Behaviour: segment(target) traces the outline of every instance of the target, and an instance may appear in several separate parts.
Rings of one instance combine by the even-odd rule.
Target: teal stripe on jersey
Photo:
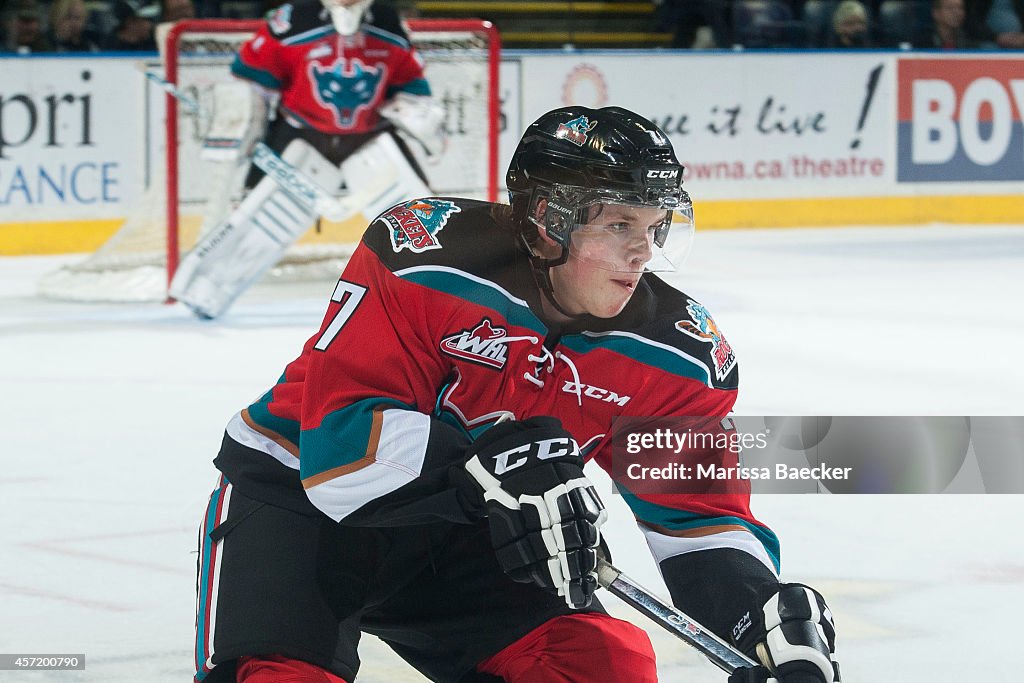
[[[565,335],[559,342],[570,350],[583,354],[601,348],[609,350],[636,361],[675,375],[696,380],[710,387],[710,376],[708,368],[697,359],[667,344],[652,341],[635,334],[623,333],[606,333],[608,334]]]
[[[390,98],[399,92],[417,96],[430,96],[432,92],[428,82],[424,79],[416,79],[400,86],[391,86],[387,89],[385,97]]]
[[[435,413],[434,417],[444,423],[456,429],[471,442],[491,424],[489,422],[485,427],[479,428],[473,432],[467,431],[466,427],[461,422],[456,415],[446,410],[442,410]]]
[[[449,294],[490,309],[510,324],[530,329],[543,339],[548,330],[540,320],[529,308],[524,301],[518,299],[496,285],[452,268],[436,267],[417,267],[398,271],[394,274],[405,280],[439,291]]]
[[[410,45],[408,41],[404,39],[400,36],[369,24],[364,24],[361,29],[366,33],[385,42],[395,45],[404,49],[409,49]]]
[[[326,415],[317,428],[302,430],[300,445],[300,478],[306,479],[332,469],[358,461],[365,456],[370,437],[373,410],[382,406],[413,410],[414,406],[404,404],[394,399],[380,398],[370,398],[355,403]]]
[[[781,556],[779,540],[773,531],[733,516],[708,517],[700,514],[666,507],[640,499],[620,484],[616,484],[616,488],[638,518],[643,521],[673,530],[684,530],[726,524],[738,524],[750,531],[761,544],[771,559],[777,573],[781,570]]]
[[[248,413],[255,423],[260,426],[282,436],[292,443],[298,445],[300,434],[300,425],[298,421],[276,416],[269,412],[269,405],[273,399],[273,388],[248,407]],[[283,373],[274,387],[285,383],[285,377]]]
[[[266,71],[249,66],[242,62],[237,54],[231,68],[232,74],[245,79],[256,82],[258,84],[267,88],[278,90],[281,88],[281,82],[272,74]]]
[[[281,45],[299,45],[315,41],[335,33],[333,25],[330,26],[314,29],[290,37],[281,41]]]

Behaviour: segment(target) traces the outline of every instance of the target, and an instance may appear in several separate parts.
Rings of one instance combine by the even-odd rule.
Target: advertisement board
[[[1024,64],[1020,58],[986,59],[898,59],[897,165],[899,182],[995,182],[1024,180],[1024,126],[1021,121],[1024,108]]]
[[[530,120],[556,105],[625,106],[645,115],[667,131],[687,169],[686,181],[705,199],[834,196],[895,193],[892,148],[896,134],[891,125],[895,75],[893,58],[885,54],[816,56],[822,68],[808,68],[811,54],[679,54],[627,58],[609,53],[575,58],[563,55],[536,56],[524,61],[524,119]]]
[[[500,180],[523,128],[545,111],[564,105],[625,106],[647,116],[668,132],[686,169],[686,182],[696,202],[705,204],[698,222],[704,227],[746,227],[1024,221],[1024,58],[1000,53],[949,54],[894,52],[582,52],[515,52],[504,57],[501,69]],[[0,84],[0,252],[33,253],[94,249],[139,203],[162,162],[163,93],[144,79],[142,70],[156,66],[153,58],[0,57],[4,77]],[[186,146],[199,142],[186,136]]]
[[[0,223],[78,218],[109,218],[124,215],[126,205],[138,197],[142,183],[137,173],[145,145],[146,123],[142,93],[143,78],[133,58],[13,59],[0,60],[3,77],[0,81]]]

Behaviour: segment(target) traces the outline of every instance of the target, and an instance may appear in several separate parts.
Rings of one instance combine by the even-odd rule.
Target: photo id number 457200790
[[[85,654],[0,654],[0,671],[27,670],[85,670]]]

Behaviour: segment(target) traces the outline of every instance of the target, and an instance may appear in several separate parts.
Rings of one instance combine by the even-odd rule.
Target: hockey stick
[[[598,570],[598,578],[600,585],[703,654],[713,663],[728,674],[739,668],[756,666],[756,663],[685,614],[661,601],[609,563],[599,559]]]
[[[357,192],[338,197],[334,196],[281,157],[261,141],[254,147],[252,162],[302,205],[332,221],[340,222],[347,220],[389,189],[398,176],[394,171],[376,176],[373,183]],[[198,102],[171,83],[148,70],[144,70],[145,77],[179,101],[191,113],[201,117],[203,112]]]
[[[253,163],[276,182],[297,201],[306,208],[317,212],[331,220],[343,220],[351,215],[352,211],[340,205],[339,201],[260,141],[254,149]],[[145,76],[163,90],[174,97],[190,113],[201,116],[202,112],[199,103],[167,80],[161,78],[149,70],[144,70]]]
[[[681,611],[663,602],[627,576],[604,558],[603,551],[599,551],[597,571],[598,584],[701,653],[720,669],[729,674],[740,668],[757,666],[755,662]],[[495,421],[495,425],[514,419],[514,414],[506,411]]]
[[[173,84],[161,78],[147,69],[144,72],[145,76],[163,90],[177,99],[188,112],[194,114],[200,114],[200,107],[198,102],[180,90]]]

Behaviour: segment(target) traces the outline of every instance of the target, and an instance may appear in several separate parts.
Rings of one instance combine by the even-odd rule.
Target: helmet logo
[[[648,170],[646,177],[649,179],[673,179],[678,177],[679,173],[678,169],[667,169],[663,170]]]
[[[595,128],[598,122],[591,122],[586,115],[582,115],[565,123],[560,123],[555,134],[555,138],[565,139],[577,146],[582,147],[588,139],[588,133]]]

